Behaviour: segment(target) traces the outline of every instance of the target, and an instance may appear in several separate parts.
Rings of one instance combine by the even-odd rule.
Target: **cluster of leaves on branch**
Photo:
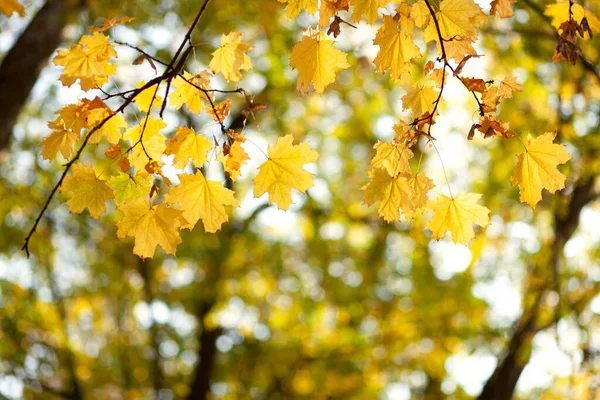
[[[454,242],[467,243],[474,235],[473,225],[484,227],[489,224],[488,209],[478,204],[482,194],[466,193],[454,196],[448,184],[449,197],[443,194],[431,199],[427,195],[435,183],[420,171],[421,161],[411,166],[412,150],[421,136],[439,154],[432,129],[443,97],[444,88],[448,79],[457,78],[475,100],[478,107],[479,120],[473,124],[467,136],[470,141],[478,131],[484,138],[496,137],[506,139],[518,138],[520,134],[511,130],[509,122],[497,119],[497,111],[501,101],[512,98],[514,93],[523,89],[514,76],[509,76],[500,81],[478,77],[464,76],[462,72],[468,60],[479,57],[472,44],[478,39],[478,28],[495,16],[506,18],[513,17],[512,4],[515,0],[493,0],[489,17],[473,0],[419,0],[415,2],[403,2],[391,11],[385,0],[339,0],[335,1],[297,0],[279,0],[286,3],[287,17],[296,18],[303,9],[309,14],[319,13],[319,28],[328,30],[326,34],[338,38],[343,24],[349,26],[364,19],[369,24],[380,26],[372,43],[380,48],[373,62],[377,72],[390,72],[391,80],[407,86],[407,93],[402,97],[403,107],[411,112],[411,121],[398,121],[394,128],[395,134],[391,141],[374,145],[375,151],[368,174],[370,182],[363,187],[365,202],[369,205],[379,202],[378,213],[388,223],[402,218],[411,221],[417,212],[434,211],[428,226],[436,240],[451,232]],[[568,161],[570,156],[562,145],[552,143],[556,134],[545,133],[523,142],[524,152],[520,153],[510,181],[519,187],[521,201],[534,207],[541,199],[542,190],[546,189],[552,193],[565,187],[565,177],[556,167]],[[308,28],[301,42],[293,48],[290,65],[299,70],[298,91],[307,92],[309,81],[317,93],[323,93],[325,87],[334,82],[337,71],[349,67],[345,53],[335,47],[335,41],[327,38],[316,28]],[[598,30],[597,18],[579,5],[571,7],[570,3],[562,1],[548,7],[547,13],[556,21],[561,21],[560,29],[567,31],[564,24],[577,25],[578,33]],[[427,44],[434,42],[437,47],[438,57],[426,61],[422,74],[428,83],[421,85],[410,81],[411,62],[422,57],[420,48],[413,41],[417,34]],[[339,14],[349,11],[351,22],[345,21]],[[379,24],[380,10],[383,14]],[[552,61],[561,60],[555,56]]]
[[[265,106],[253,103],[253,99],[243,89],[219,90],[212,87],[213,74],[221,73],[227,81],[236,82],[242,80],[243,72],[252,69],[252,62],[247,54],[254,46],[242,40],[242,32],[233,32],[222,36],[219,48],[213,52],[209,68],[192,74],[182,68],[193,47],[192,43],[168,64],[161,61],[138,49],[141,55],[133,64],[148,62],[155,68],[157,63],[166,66],[165,72],[149,82],[139,82],[134,89],[109,94],[100,89],[116,71],[116,66],[110,61],[119,55],[104,31],[131,19],[119,18],[105,21],[102,27],[91,27],[92,34],[84,36],[67,50],[59,50],[53,61],[64,69],[60,80],[67,87],[77,82],[84,91],[99,90],[101,95],[62,107],[55,120],[48,124],[52,131],[42,143],[42,157],[51,161],[59,153],[69,161],[56,187],[70,197],[67,203],[72,212],[80,213],[87,209],[92,217],[97,218],[107,211],[107,202],[113,200],[122,216],[117,225],[119,238],[131,237],[135,239],[134,253],[143,258],[153,257],[157,245],[171,255],[181,241],[179,229],[193,229],[201,220],[206,232],[217,232],[228,219],[226,207],[238,207],[235,193],[222,182],[207,179],[201,169],[208,161],[220,163],[232,182],[240,176],[240,168],[250,159],[242,144],[248,143],[243,133],[225,129],[224,120],[230,112],[231,98],[216,102],[215,93],[244,95],[248,108],[242,111],[246,117]],[[313,175],[302,168],[317,159],[317,153],[306,144],[294,145],[292,135],[285,135],[266,150],[267,160],[258,168],[254,189],[256,198],[268,192],[270,202],[285,210],[292,204],[291,189],[304,191],[313,185]],[[221,128],[222,136],[210,138],[190,127],[180,126],[170,135],[164,131],[167,125],[162,118],[166,106],[178,109],[184,106],[191,113],[199,114],[206,111]],[[85,147],[106,144],[105,156],[113,161],[102,170],[93,165],[86,165],[78,161]],[[164,156],[172,156],[174,166],[187,172],[178,176],[180,183],[174,184],[163,174]],[[121,113],[134,102],[142,114],[137,125],[130,125]],[[121,105],[114,111],[104,102],[110,99],[121,99]]]
[[[127,18],[109,20],[54,57],[54,63],[64,68],[60,81],[67,86],[78,83],[84,91],[98,91],[77,103],[65,106],[49,125],[52,131],[42,144],[42,157],[52,159],[59,153],[69,161],[25,242],[25,249],[40,219],[58,188],[70,196],[68,204],[72,212],[80,213],[87,208],[95,219],[106,211],[106,202],[114,200],[122,218],[118,221],[118,237],[135,237],[134,252],[142,258],[152,257],[157,245],[173,255],[180,241],[179,229],[193,229],[201,219],[206,232],[217,232],[228,219],[227,207],[238,207],[238,201],[230,184],[206,179],[201,167],[208,162],[220,162],[232,183],[240,176],[240,168],[250,158],[243,147],[251,144],[241,131],[226,130],[224,120],[230,112],[231,101],[227,96],[243,95],[248,108],[242,111],[247,118],[261,108],[242,88],[217,89],[212,86],[212,74],[221,74],[228,82],[238,82],[253,65],[248,53],[254,46],[243,40],[240,31],[223,34],[219,48],[213,52],[208,70],[185,71],[187,58],[194,48],[190,38],[204,5],[170,63],[166,63],[133,46],[140,54],[133,64],[149,63],[156,71],[157,77],[125,91],[108,93],[101,89],[118,70],[113,61],[118,54],[106,31],[115,25],[131,21]],[[394,125],[395,136],[388,142],[378,142],[367,173],[369,181],[363,188],[366,205],[378,204],[378,213],[387,223],[403,218],[410,222],[417,214],[433,211],[428,227],[436,240],[450,232],[455,243],[467,243],[475,234],[473,225],[488,226],[490,210],[479,204],[483,195],[475,193],[452,194],[447,176],[448,195],[428,196],[435,183],[420,170],[422,160],[414,158],[414,149],[421,138],[424,150],[432,147],[442,159],[435,142],[435,125],[448,80],[457,79],[476,102],[479,118],[465,134],[471,140],[477,133],[487,138],[521,141],[525,150],[520,153],[510,182],[519,187],[521,201],[535,208],[544,189],[552,193],[565,187],[566,178],[556,167],[571,159],[564,146],[554,143],[555,133],[538,133],[524,140],[497,116],[498,106],[523,88],[512,75],[499,80],[463,75],[468,60],[479,57],[473,46],[478,39],[479,29],[491,19],[512,17],[512,0],[493,0],[489,16],[472,0],[422,0],[401,3],[393,8],[384,0],[278,0],[285,5],[287,18],[296,18],[304,11],[310,15],[318,14],[318,25],[305,30],[300,42],[291,49],[290,68],[298,70],[297,89],[302,94],[310,93],[310,85],[319,94],[336,81],[338,72],[351,67],[346,53],[336,48],[336,41],[344,41],[343,30],[355,28],[354,23],[363,21],[378,28],[372,44],[379,48],[373,64],[375,72],[390,72],[390,79],[407,88],[401,102],[412,118]],[[285,211],[292,204],[291,189],[304,192],[313,185],[313,175],[303,168],[319,157],[306,143],[294,145],[292,135],[283,135],[263,153],[267,159],[259,168],[254,181],[254,197],[269,194],[269,201]],[[560,1],[545,10],[558,30],[559,44],[552,60],[574,62],[581,53],[576,44],[576,33],[583,37],[600,31],[600,21],[587,10],[572,2]],[[190,127],[178,126],[174,132],[166,132],[167,125],[162,118],[166,107],[183,108],[192,113],[208,112],[220,128],[222,136],[210,138]],[[104,144],[110,145],[104,154],[114,162],[102,170],[78,161],[86,146]],[[414,82],[410,66],[422,57],[421,48],[414,43],[417,36],[428,46],[434,44],[438,56],[424,61],[421,84]],[[177,185],[163,174],[164,156],[172,156],[175,167],[185,169]],[[131,126],[121,114],[133,103],[137,104],[139,124]],[[113,110],[105,103],[119,99],[120,105]],[[215,92],[226,97],[217,103]],[[160,75],[155,64],[160,64],[165,70]]]

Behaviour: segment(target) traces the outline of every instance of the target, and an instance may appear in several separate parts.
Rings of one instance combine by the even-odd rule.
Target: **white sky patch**
[[[555,377],[568,377],[573,371],[573,360],[560,349],[551,330],[537,333],[533,341],[533,349],[531,359],[525,368],[517,385],[517,391],[520,393],[525,393],[538,388],[544,388],[550,386],[553,382]]]
[[[431,263],[434,268],[434,272],[437,278],[443,280],[451,279],[455,274],[463,272],[468,268],[472,258],[471,252],[468,247],[460,244],[454,244],[449,238],[445,238],[437,242],[433,241],[428,245],[431,252]]]
[[[522,298],[519,287],[515,282],[510,279],[507,273],[502,272],[490,281],[476,283],[473,288],[473,295],[486,301],[489,305],[488,316],[492,324],[496,324],[502,326],[508,326],[520,316],[522,310],[521,303]]]
[[[384,393],[380,398],[382,400],[409,400],[411,395],[411,391],[409,385],[404,383],[393,383],[386,386]]]
[[[448,375],[462,387],[469,395],[474,396],[478,394],[496,366],[496,359],[493,355],[481,352],[470,355],[465,352],[461,352],[451,356],[446,361],[445,367]]]

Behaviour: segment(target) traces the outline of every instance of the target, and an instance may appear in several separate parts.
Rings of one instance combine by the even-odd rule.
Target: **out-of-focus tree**
[[[383,1],[211,1],[196,22],[203,2],[31,2],[0,23],[5,52],[0,71],[0,148],[0,235],[0,395],[10,398],[71,399],[147,399],[419,398],[423,399],[596,398],[599,339],[598,173],[600,86],[597,3],[537,1],[478,3],[450,0],[387,4]],[[146,114],[131,94],[141,94],[139,83],[159,78],[160,94],[186,70],[195,75],[210,67],[224,34],[241,31],[253,68],[243,68],[240,82],[225,73],[215,74],[206,88],[199,74],[197,83],[203,90],[243,90],[203,97],[204,113],[190,112],[190,102],[179,109],[149,105],[152,115],[165,121],[167,138],[175,145],[176,127],[187,126],[218,144],[208,163],[193,164],[207,176],[234,190],[240,207],[230,211],[219,232],[207,234],[207,218],[192,230],[182,230],[176,258],[159,249],[142,259],[133,253],[134,240],[117,235],[125,201],[109,202],[106,215],[70,214],[60,190],[37,224],[36,219],[71,157],[41,157],[40,147],[62,107],[100,96],[114,109],[131,98],[122,115],[128,127],[145,124]],[[414,171],[426,173],[437,186],[428,197],[474,192],[484,194],[480,203],[490,210],[490,226],[478,228],[467,246],[454,244],[456,232],[441,239],[431,227],[431,212],[416,212],[411,222],[382,220],[380,203],[367,208],[362,188],[370,182],[369,169],[399,180],[400,160],[373,165],[375,142],[400,144],[399,131],[413,157],[407,164]],[[312,169],[315,185],[304,194],[292,193],[293,203],[286,212],[253,197],[257,167],[266,160],[267,146],[290,134],[320,153]],[[104,31],[116,48],[115,73],[99,92],[83,92],[58,81],[63,70],[53,63],[55,49],[68,49],[95,25],[125,15],[136,19]],[[509,181],[529,133],[540,138],[544,132],[557,132],[554,142],[564,144],[572,159],[559,170],[567,176],[564,189],[543,197],[533,210]],[[106,141],[84,148],[80,162],[97,166],[96,172],[135,180],[144,169],[152,204],[166,201],[183,176],[195,171],[172,156],[138,163],[122,140],[120,150],[135,168],[123,171],[104,153],[111,148]],[[301,95],[295,90],[310,91],[303,67],[290,60],[299,42],[334,40],[348,62],[322,94]],[[405,44],[408,29],[421,57],[403,52],[404,61],[389,67],[377,56],[393,32]],[[237,180],[221,168],[216,154],[240,143],[250,157]],[[496,105],[492,96],[507,76],[513,76],[524,89]],[[418,105],[405,96],[425,85],[437,94]],[[463,36],[452,33],[455,25],[475,34],[473,57]],[[38,227],[28,243],[29,259],[21,249],[35,220]],[[303,35],[302,28],[321,26],[321,36]],[[177,71],[170,61],[185,60]],[[76,197],[79,181],[70,180]],[[221,103],[229,114],[218,114]]]

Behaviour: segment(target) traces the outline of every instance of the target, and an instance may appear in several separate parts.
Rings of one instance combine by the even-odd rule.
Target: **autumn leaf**
[[[554,4],[547,5],[544,11],[544,15],[551,17],[552,21],[551,22],[554,27],[558,30],[563,22],[570,20],[569,5],[569,0],[559,0]],[[571,11],[574,19],[579,25],[582,21],[585,17],[591,29],[595,33],[600,33],[600,21],[596,15],[575,2],[572,4]]]
[[[350,0],[324,0],[320,2],[319,15],[319,24],[322,29],[328,26],[330,19],[340,11],[344,11],[348,10]]]
[[[472,41],[477,38],[477,27],[482,23],[476,18],[483,13],[480,7],[472,0],[442,0],[439,4],[439,10],[435,13],[443,39],[449,39],[458,36],[469,39]],[[439,42],[437,30],[434,23],[429,23],[425,31],[425,36],[427,41],[436,40],[434,41]]]
[[[190,158],[196,167],[201,167],[203,163],[208,161],[207,152],[213,148],[212,142],[207,138],[204,135],[196,133],[193,129],[186,127],[177,127],[175,136],[167,142],[165,153],[166,155],[174,154],[174,166],[178,168],[182,168],[186,166]]]
[[[89,53],[94,56],[99,60],[105,61],[111,58],[116,58],[117,54],[113,46],[109,42],[109,37],[99,32],[95,32],[91,35],[85,35],[80,38],[79,44],[86,47]]]
[[[513,76],[509,76],[504,78],[499,87],[499,91],[500,95],[504,98],[512,98],[513,93],[522,91],[522,85],[516,82],[516,78]]]
[[[376,152],[370,163],[373,169],[384,168],[390,176],[395,176],[400,173],[406,173],[410,172],[410,167],[408,160],[413,157],[412,151],[403,143],[391,142],[379,142],[374,145]]]
[[[199,114],[204,108],[204,100],[206,100],[206,95],[197,88],[193,86],[190,82],[197,86],[206,90],[211,90],[211,85],[210,81],[213,75],[207,70],[205,70],[194,76],[187,72],[183,73],[184,77],[176,76],[172,83],[174,90],[169,97],[170,105],[178,109],[179,109],[185,104],[188,110],[193,113]],[[211,99],[214,97],[211,92]]]
[[[476,55],[477,53],[474,48],[471,39],[465,38],[458,36],[456,36],[444,41],[445,48],[448,59],[453,59],[459,62],[463,59],[465,55]]]
[[[88,143],[92,144],[99,143],[103,136],[110,144],[114,144],[118,143],[122,136],[121,129],[128,127],[127,123],[121,115],[116,114],[106,121],[102,127],[94,132],[89,138]],[[112,114],[112,111],[106,107],[107,108],[96,108],[90,111],[87,116],[87,122],[89,127],[92,128],[99,124],[103,120]]]
[[[291,19],[297,17],[303,9],[306,9],[306,12],[311,15],[315,13],[318,9],[318,0],[277,0],[281,3],[288,3],[285,9],[287,18]]]
[[[53,62],[58,66],[63,66],[64,70],[60,79],[64,86],[72,86],[78,79],[82,90],[86,91],[103,85],[108,82],[108,77],[116,72],[116,66],[109,63],[110,57],[116,57],[116,53],[112,45],[108,43],[108,39],[105,35],[95,32],[93,36],[83,36],[78,44],[72,44],[68,50],[58,50],[58,54],[54,57]]]
[[[261,196],[265,193],[269,193],[269,204],[277,204],[278,208],[286,211],[292,203],[291,190],[295,189],[303,193],[308,189],[313,186],[313,175],[304,169],[303,166],[308,163],[315,162],[318,158],[318,153],[310,148],[307,143],[302,143],[298,145],[293,145],[293,136],[289,134],[283,137],[279,137],[275,145],[268,147],[268,160],[259,167],[259,172],[254,179],[254,197],[257,198]]]
[[[40,145],[42,148],[41,154],[44,159],[49,160],[53,159],[59,151],[65,159],[69,158],[73,152],[73,146],[79,139],[79,133],[65,130],[61,130],[59,131],[54,131],[42,141]]]
[[[21,17],[25,16],[25,12],[24,6],[20,4],[15,0],[0,0],[0,9],[6,16],[10,17],[15,12],[21,16]]]
[[[383,16],[384,24],[378,31],[373,44],[381,47],[374,61],[377,71],[382,72],[390,68],[392,79],[400,79],[401,75],[409,69],[409,64],[411,59],[421,56],[419,48],[414,43],[411,37],[412,31],[412,25],[408,30],[405,23],[404,25],[390,16]]]
[[[197,171],[194,175],[180,175],[181,184],[171,187],[165,198],[166,204],[179,204],[180,208],[183,212],[183,216],[188,223],[181,226],[192,229],[201,218],[205,231],[212,233],[220,230],[222,224],[228,220],[228,216],[224,206],[232,206],[237,207],[238,203],[234,196],[234,192],[224,187],[222,182],[206,180],[201,172]]]
[[[240,141],[235,141],[231,146],[227,154],[220,153],[218,157],[218,161],[222,162],[224,169],[229,175],[232,181],[235,181],[240,175],[240,170],[245,161],[249,159],[248,155],[242,147]]]
[[[63,192],[70,193],[71,197],[67,204],[72,212],[76,213],[80,213],[86,208],[88,208],[92,217],[97,218],[106,211],[106,206],[105,202],[110,199],[114,198],[113,192],[104,180],[97,178],[93,168],[77,162],[71,167],[72,175],[65,177],[59,189]]]
[[[483,79],[477,78],[460,78],[461,81],[468,90],[476,92],[484,93],[487,89],[486,83]]]
[[[359,22],[363,14],[368,24],[373,24],[377,18],[379,8],[383,8],[386,4],[386,0],[353,0],[354,9],[352,15],[352,20],[355,22]]]
[[[133,100],[137,105],[140,111],[145,112],[149,112],[150,106],[157,107],[161,107],[163,103],[162,97],[158,95],[158,85],[147,88],[140,92]],[[142,88],[147,82],[143,81],[137,84],[137,89]]]
[[[208,112],[212,117],[215,122],[222,121],[229,115],[231,104],[231,99],[226,99],[226,100],[209,108]]]
[[[418,118],[427,112],[433,112],[434,104],[439,95],[439,92],[429,86],[424,86],[417,84],[408,89],[406,94],[402,97],[403,107],[405,109],[409,109],[413,112],[411,114],[414,119]]]
[[[475,193],[463,193],[454,198],[441,194],[433,200],[430,200],[427,207],[433,210],[433,215],[427,226],[432,232],[434,240],[439,240],[449,231],[452,236],[452,240],[456,243],[468,244],[469,240],[474,237],[473,225],[478,225],[485,228],[489,223],[489,216],[490,210],[483,206],[477,204],[482,195]]]
[[[248,42],[242,42],[241,40],[243,33],[235,31],[221,37],[221,43],[220,48],[213,52],[211,61],[208,67],[215,73],[221,73],[227,81],[231,81],[236,82],[240,81],[242,77],[241,70],[249,70],[253,67],[249,56],[244,53],[251,50],[255,47]]]
[[[132,175],[125,173],[120,173],[109,180],[109,185],[113,190],[115,198],[115,202],[119,205],[125,202],[138,199],[149,194],[150,193],[151,185],[148,180],[138,175]]]
[[[415,195],[415,191],[404,175],[397,175],[393,177],[388,174],[385,169],[378,169],[373,171],[369,174],[371,181],[361,189],[364,190],[364,202],[370,206],[379,200],[378,214],[388,223],[396,220],[400,220],[400,209],[405,213],[412,212],[414,207],[412,199]]]
[[[300,43],[296,44],[292,50],[290,65],[293,69],[298,69],[298,73],[297,90],[301,93],[308,93],[311,82],[317,93],[322,94],[325,88],[336,80],[336,73],[342,69],[348,68],[347,55],[334,47],[334,41],[310,37],[305,35]]]
[[[557,133],[552,132],[548,132],[534,139],[529,135],[525,144],[525,152],[518,154],[517,162],[510,180],[513,185],[517,184],[520,191],[520,201],[529,204],[533,209],[542,198],[541,193],[543,189],[547,189],[551,193],[564,188],[566,176],[557,170],[557,165],[566,163],[571,157],[563,145],[553,143]]]
[[[503,18],[507,18],[511,17],[515,14],[512,9],[512,4],[516,2],[516,0],[492,0],[491,5],[490,15],[497,15]]]
[[[491,87],[485,91],[482,95],[481,99],[482,107],[483,112],[487,114],[490,113],[495,113],[501,97],[498,87]]]
[[[434,187],[433,181],[425,175],[421,173],[414,175],[408,180],[409,185],[413,188],[414,192],[414,196],[411,198],[413,209],[409,209],[404,212],[405,217],[409,222],[413,219],[416,212],[425,209],[429,200],[427,195],[430,190]]]
[[[121,17],[106,18],[100,26],[93,26],[88,29],[92,32],[102,32],[119,25],[122,24],[134,21],[136,18],[125,16]]]
[[[166,148],[165,137],[159,131],[168,125],[161,119],[156,119],[148,114],[147,118],[143,119],[140,124],[129,129],[124,134],[123,139],[131,141],[133,147],[131,151],[131,163],[138,171],[142,170],[151,159],[155,161],[160,161],[163,154]]]
[[[133,253],[142,258],[153,258],[156,246],[161,246],[167,254],[175,255],[176,247],[181,241],[178,230],[183,225],[187,223],[182,216],[182,211],[171,208],[169,208],[164,204],[152,207],[143,199],[136,199],[138,200],[128,201],[117,208],[124,214],[123,218],[117,222],[117,236],[121,239],[128,237],[135,237]]]

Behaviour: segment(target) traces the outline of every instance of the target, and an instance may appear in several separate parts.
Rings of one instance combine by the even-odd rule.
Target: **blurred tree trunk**
[[[477,400],[508,400],[512,398],[518,381],[531,356],[531,349],[532,341],[536,333],[559,321],[561,303],[569,301],[560,296],[561,290],[559,265],[564,246],[578,227],[581,212],[583,208],[599,196],[594,190],[595,178],[588,178],[578,181],[565,207],[556,207],[554,218],[554,239],[550,245],[543,250],[549,253],[548,264],[543,267],[548,270],[544,271],[551,277],[544,288],[539,288],[539,293],[535,303],[529,311],[524,312],[519,321],[504,356],[487,382]],[[539,321],[539,312],[542,295],[545,290],[553,290],[559,295],[561,300],[555,307],[555,319],[548,324]]]
[[[62,41],[64,28],[69,14],[81,8],[83,4],[79,1],[74,5],[67,0],[48,0],[35,16],[5,56],[0,66],[0,116],[0,151],[6,149],[9,145],[17,118],[23,108],[40,73],[50,56]]]

